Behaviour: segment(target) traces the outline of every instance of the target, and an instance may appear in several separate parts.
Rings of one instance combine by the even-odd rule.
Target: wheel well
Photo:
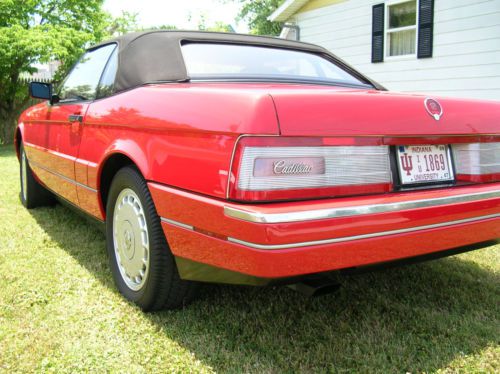
[[[104,212],[106,211],[106,207],[108,195],[112,180],[118,171],[125,166],[132,165],[136,166],[134,162],[128,157],[122,154],[114,154],[106,160],[101,172],[100,181],[100,196]]]
[[[20,149],[22,141],[22,137],[20,129],[16,129],[15,142],[15,148],[18,159],[20,159]]]

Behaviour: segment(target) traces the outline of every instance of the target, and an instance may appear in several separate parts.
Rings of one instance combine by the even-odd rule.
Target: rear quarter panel
[[[100,186],[100,171],[107,158],[116,153],[125,154],[135,162],[146,179],[152,181],[220,198],[225,197],[231,157],[235,143],[239,135],[249,133],[274,135],[278,133],[278,125],[272,98],[261,90],[240,90],[216,85],[190,84],[185,83],[144,86],[92,103],[88,109],[83,130],[79,159],[88,165],[88,185],[98,190]]]

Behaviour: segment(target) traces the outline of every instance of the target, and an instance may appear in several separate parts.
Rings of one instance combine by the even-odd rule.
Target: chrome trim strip
[[[88,186],[74,180],[54,171],[49,169],[44,166],[43,166],[36,162],[30,161],[28,163],[39,168],[66,181],[75,185],[83,188],[95,193],[98,193],[98,190],[92,188]]]
[[[190,225],[185,224],[180,222],[162,217],[160,217],[161,221],[179,227],[189,230],[194,231],[194,227]]]
[[[345,217],[388,212],[392,212],[412,209],[434,207],[450,204],[471,202],[500,197],[500,190],[465,194],[438,198],[425,199],[392,203],[367,205],[348,207],[320,209],[314,210],[287,212],[289,213],[270,213],[254,212],[228,206],[224,206],[224,212],[226,216],[256,223],[285,223]]]
[[[310,246],[330,244],[378,237],[412,232],[443,227],[466,223],[469,223],[482,220],[496,218],[500,218],[500,212],[499,214],[495,214],[447,222],[435,224],[413,227],[404,229],[392,230],[382,232],[344,237],[313,241],[292,243],[287,244],[269,245],[258,244],[244,241],[229,237],[227,241],[237,244],[256,249],[267,250],[275,250],[296,248]]]

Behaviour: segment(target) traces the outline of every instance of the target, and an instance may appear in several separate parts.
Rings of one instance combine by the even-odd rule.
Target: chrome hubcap
[[[116,261],[122,278],[128,287],[135,291],[140,290],[144,285],[148,276],[150,260],[149,253],[148,229],[142,204],[137,194],[131,189],[127,188],[122,190],[117,199],[115,205],[113,220],[113,238]]]
[[[25,199],[26,201],[27,187],[27,164],[26,155],[24,151],[23,151],[21,155],[21,193],[24,201]]]

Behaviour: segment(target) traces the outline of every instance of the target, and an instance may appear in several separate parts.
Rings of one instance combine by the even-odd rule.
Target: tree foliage
[[[206,15],[203,13],[199,15],[198,16],[197,25],[197,29],[201,31],[222,32],[235,32],[232,26],[221,21],[216,21],[216,22],[209,25],[207,25],[207,19]],[[192,15],[191,14],[188,18],[191,22],[192,20]]]
[[[216,21],[213,25],[209,26],[205,26],[204,28],[199,27],[199,30],[205,31],[220,32],[225,32],[234,33],[235,31],[233,27],[232,26],[221,21]]]
[[[169,24],[165,24],[161,25],[153,26],[150,27],[138,29],[144,31],[150,30],[154,31],[155,30],[177,30],[177,26]]]
[[[115,37],[126,34],[132,32],[144,31],[165,30],[175,30],[178,28],[174,25],[166,24],[161,25],[157,25],[149,27],[143,27],[139,25],[138,14],[125,11],[122,11],[120,15],[113,18],[109,13],[106,16],[105,38],[110,38]]]
[[[231,0],[241,3],[241,8],[239,14],[239,19],[244,20],[249,26],[251,33],[259,35],[266,35],[277,36],[280,34],[283,24],[279,22],[272,22],[267,19],[281,4],[284,0]]]
[[[87,44],[101,40],[105,35],[106,14],[101,10],[103,0],[0,0],[0,143],[11,142],[16,119],[28,100],[26,87],[20,84],[19,75],[24,72],[34,72],[33,64],[38,63],[44,63],[54,60],[59,60],[62,64],[60,71],[64,72],[74,63]]]
[[[135,31],[139,29],[138,20],[138,14],[125,11],[122,11],[120,15],[114,18],[109,14],[107,14],[106,24],[105,31],[107,37],[112,37],[122,35],[132,31]]]

